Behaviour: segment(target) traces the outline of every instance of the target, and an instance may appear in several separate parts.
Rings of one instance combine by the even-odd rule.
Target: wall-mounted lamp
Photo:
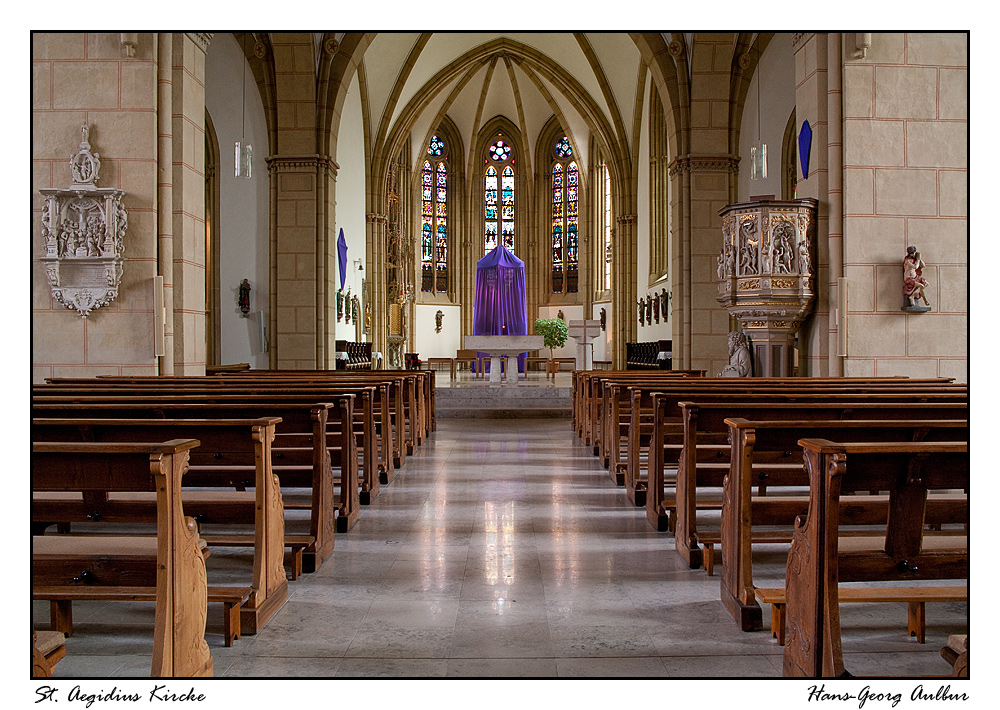
[[[758,66],[756,87],[757,133],[757,140],[751,148],[751,180],[758,180],[767,179],[767,145],[761,140],[760,105],[760,85],[762,77]]]
[[[861,59],[862,58],[866,58],[868,49],[871,47],[872,33],[856,33],[857,45],[857,51]]]
[[[357,266],[357,270],[362,272],[364,271],[363,264],[362,260],[360,258],[355,260],[354,261],[354,262]]]
[[[120,36],[121,51],[123,56],[128,57],[134,57],[136,54],[138,33],[131,32],[127,33],[122,32]]]

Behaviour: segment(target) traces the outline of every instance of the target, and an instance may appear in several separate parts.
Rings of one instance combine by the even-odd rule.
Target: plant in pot
[[[534,327],[535,334],[543,336],[544,340],[544,345],[550,349],[550,356],[547,371],[554,373],[552,367],[554,359],[554,348],[562,347],[566,344],[568,337],[568,328],[567,324],[563,319],[557,318],[551,319],[536,319]]]

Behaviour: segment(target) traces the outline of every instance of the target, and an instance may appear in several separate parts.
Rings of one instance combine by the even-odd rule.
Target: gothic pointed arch
[[[538,186],[541,240],[545,248],[540,253],[546,254],[543,263],[547,264],[548,277],[544,282],[543,292],[551,299],[564,296],[574,299],[580,290],[581,270],[580,229],[584,206],[583,169],[574,146],[575,142],[562,127],[557,117],[553,115],[540,132],[535,150],[536,160],[542,179]]]
[[[421,302],[443,297],[453,300],[456,292],[457,280],[453,277],[459,264],[455,248],[458,243],[458,216],[462,213],[460,209],[463,181],[461,176],[464,156],[464,152],[459,132],[451,119],[445,116],[426,138],[415,162],[411,182],[417,192],[414,202],[419,214],[415,222],[419,229],[416,262],[420,271],[417,278]]]

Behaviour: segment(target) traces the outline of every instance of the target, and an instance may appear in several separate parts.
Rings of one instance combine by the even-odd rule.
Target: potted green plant
[[[550,352],[549,365],[548,363],[547,372],[553,372],[552,368],[554,360],[554,348],[561,347],[566,344],[568,337],[568,328],[567,324],[563,319],[557,318],[550,319],[536,319],[534,327],[535,334],[543,336],[544,340],[544,345],[549,348]]]

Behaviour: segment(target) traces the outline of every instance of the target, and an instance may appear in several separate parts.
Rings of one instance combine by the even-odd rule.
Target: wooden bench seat
[[[49,601],[52,627],[66,637],[71,636],[73,630],[72,601],[135,601],[156,602],[156,588],[148,586],[106,586],[81,584],[70,587],[62,586],[33,586],[32,599]],[[241,635],[241,619],[240,608],[249,598],[252,592],[249,586],[227,586],[209,585],[207,589],[207,603],[221,603],[223,607],[223,627],[224,645],[229,648]]]
[[[786,677],[845,677],[839,607],[843,583],[868,581],[870,589],[907,584],[930,587],[968,580],[968,536],[935,536],[926,534],[925,511],[930,491],[969,490],[970,464],[967,442],[834,442],[826,439],[806,438],[799,441],[810,483],[810,500],[807,514],[796,521],[786,567],[785,596],[786,612],[783,672]],[[848,493],[869,490],[888,491],[890,512],[877,537],[866,541],[861,536],[844,538],[841,528],[850,527],[839,515],[840,500]]]
[[[292,401],[264,396],[240,397],[218,403],[199,396],[176,397],[171,401],[162,401],[153,393],[143,396],[121,396],[114,402],[77,396],[32,397],[34,416],[131,419],[225,419],[275,416],[282,420],[275,428],[276,438],[279,433],[300,432],[311,441],[308,449],[273,450],[273,471],[278,477],[281,487],[304,487],[312,490],[308,532],[315,540],[314,545],[305,551],[303,563],[305,572],[313,572],[332,554],[337,528],[344,528],[359,515],[358,490],[355,484],[357,471],[353,439],[346,440],[346,445],[333,450],[323,444],[327,441],[328,421],[332,418],[339,420],[341,431],[350,431],[353,418],[353,396],[329,397],[327,402],[312,404],[308,398]],[[338,507],[336,494],[337,478],[334,472],[334,460],[340,473],[339,480],[343,497]],[[234,476],[231,480],[233,487],[246,484],[246,477]]]
[[[845,440],[884,442],[941,441],[966,441],[969,433],[967,419],[921,419],[916,417],[918,409],[910,409],[907,419],[828,419],[804,420],[733,417],[725,419],[732,450],[728,474],[724,483],[726,504],[723,509],[722,535],[710,540],[697,530],[696,535],[709,552],[711,546],[704,543],[721,544],[723,551],[721,594],[724,605],[743,631],[761,629],[762,613],[754,594],[752,545],[757,543],[759,526],[770,526],[772,542],[790,542],[795,519],[808,509],[809,479],[804,469],[798,442],[802,437],[821,436]],[[852,526],[867,523],[883,525],[888,511],[888,495],[852,494],[841,497],[839,518]],[[925,526],[942,526],[957,520],[967,520],[969,498],[962,492],[933,491],[928,496],[924,514]],[[772,461],[785,460],[792,462],[784,475],[776,475]],[[790,503],[785,502],[790,491],[797,493]],[[785,539],[772,531],[779,527]],[[760,495],[762,484],[769,495]],[[705,557],[706,570],[712,561]],[[851,528],[845,528],[846,534],[854,534]]]
[[[929,602],[960,602],[968,600],[968,588],[964,586],[878,587],[841,587],[838,593],[840,603],[908,603],[908,633],[920,643],[925,643],[926,629],[925,604]],[[772,606],[771,623],[772,637],[777,640],[778,645],[785,645],[786,603],[784,588],[755,588],[755,594],[758,601]]]
[[[304,551],[315,543],[314,538],[309,535],[291,535],[285,534],[283,542],[285,547],[290,551],[288,576],[290,580],[295,581],[303,572],[303,559]],[[247,547],[254,545],[254,540],[246,535],[228,534],[202,534],[202,538],[208,546],[217,545],[221,547]]]
[[[191,451],[181,497],[186,513],[198,521],[201,532],[214,525],[234,525],[246,527],[248,544],[254,551],[248,575],[252,592],[241,611],[243,631],[253,635],[263,628],[288,598],[287,580],[283,570],[284,509],[279,482],[272,467],[272,445],[281,419],[274,416],[249,419],[220,419],[36,418],[32,420],[33,440],[124,441],[144,441],[198,436],[202,445]],[[156,522],[156,500],[153,491],[80,492],[75,500],[67,498],[67,491],[33,493],[32,522],[36,530],[51,523],[96,522]]]
[[[102,555],[116,552],[108,536],[96,537],[93,544],[109,546],[89,553],[78,535],[48,535],[34,538],[32,572],[32,590],[60,587],[69,593],[84,593],[90,586],[139,586],[151,588],[156,605],[151,670],[152,677],[211,677],[213,662],[205,637],[208,597],[207,575],[204,556],[194,520],[185,516],[181,498],[182,480],[187,470],[190,451],[201,443],[194,439],[180,439],[159,443],[129,442],[36,442],[32,444],[32,491],[155,491],[157,495],[156,535],[117,548],[134,554],[119,557],[112,563],[102,562]]]
[[[647,498],[647,517],[652,523],[667,512],[661,501],[651,510],[651,500],[662,495],[661,475],[663,458],[660,430],[667,424],[674,426],[673,413],[678,408],[684,426],[683,445],[675,489],[677,522],[674,526],[675,549],[690,567],[697,568],[703,564],[697,533],[698,487],[722,485],[718,474],[712,475],[712,469],[697,464],[698,443],[706,436],[728,435],[727,419],[734,418],[807,421],[852,419],[895,420],[908,418],[921,420],[967,418],[968,402],[956,401],[950,395],[938,396],[929,394],[892,392],[859,394],[835,392],[792,393],[789,400],[776,391],[757,395],[742,394],[728,398],[707,395],[706,399],[675,401],[672,396],[653,395],[660,413],[654,421],[653,457],[650,464],[650,493]],[[710,438],[709,443],[717,443],[717,439]]]

